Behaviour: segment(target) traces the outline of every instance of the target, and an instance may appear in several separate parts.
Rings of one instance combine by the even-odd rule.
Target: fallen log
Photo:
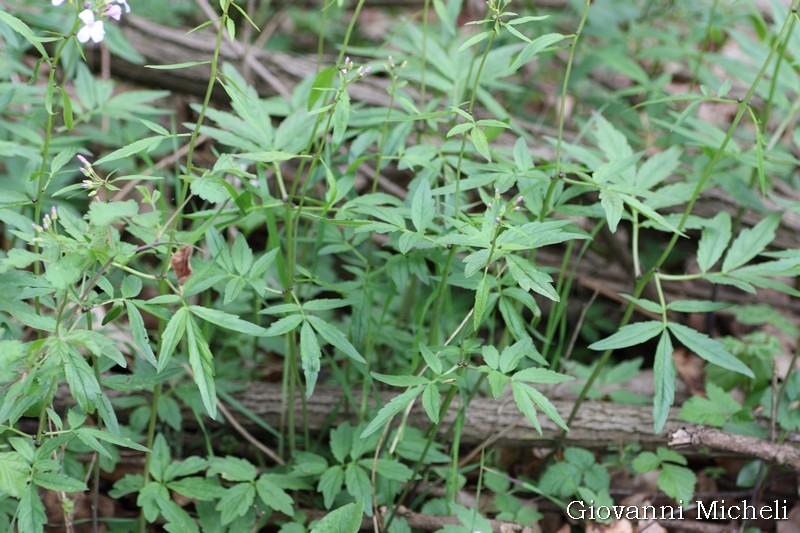
[[[648,449],[667,445],[669,435],[682,428],[699,428],[678,418],[679,408],[672,408],[664,429],[658,433],[653,432],[652,405],[626,405],[604,401],[585,401],[564,440],[565,445],[599,449],[637,443]],[[534,430],[530,423],[519,411],[511,398],[496,400],[485,398],[475,398],[469,404],[460,440],[467,445],[478,445],[491,438],[496,445],[528,447],[551,447],[561,435],[561,428],[541,414],[538,419],[543,431],[541,435]],[[299,395],[295,400],[296,423],[299,430],[304,423],[301,413],[305,413],[305,423],[310,431],[319,431],[346,421],[357,423],[357,416],[345,404],[345,396],[341,388],[334,385],[318,385],[312,396],[304,401]],[[236,400],[265,423],[278,427],[286,410],[280,385],[267,383],[252,383],[235,395]],[[440,425],[440,442],[447,442],[452,436],[452,426],[461,402],[456,398]],[[427,430],[430,422],[418,400],[407,417],[410,425]],[[264,432],[251,419],[234,409],[230,409],[238,422],[253,433]],[[558,411],[565,420],[575,402],[568,400],[551,400]],[[401,392],[399,388],[396,392],[381,392],[382,405]],[[794,432],[785,442],[800,443],[800,433]],[[357,403],[361,396],[354,394]]]

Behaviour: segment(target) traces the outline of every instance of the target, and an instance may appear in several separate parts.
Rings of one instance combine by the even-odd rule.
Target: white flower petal
[[[77,37],[78,41],[82,43],[86,43],[90,38],[91,34],[91,30],[89,26],[83,26],[77,33]]]
[[[82,22],[88,27],[90,27],[94,24],[95,20],[93,12],[89,9],[85,9],[79,13],[79,17]]]
[[[97,21],[91,28],[91,38],[94,43],[98,43],[102,41],[105,34],[104,25],[102,21]]]

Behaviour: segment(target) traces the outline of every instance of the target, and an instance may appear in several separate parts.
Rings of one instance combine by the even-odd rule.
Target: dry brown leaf
[[[189,245],[185,245],[173,255],[170,262],[171,266],[177,277],[179,285],[183,285],[192,274],[192,269],[190,263],[190,259],[192,252],[192,247]]]

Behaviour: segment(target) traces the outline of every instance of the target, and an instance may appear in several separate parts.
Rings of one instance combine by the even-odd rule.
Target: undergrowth
[[[660,434],[680,415],[686,421],[779,443],[800,427],[796,307],[798,180],[798,5],[753,3],[567,2],[558,10],[492,0],[482,9],[436,0],[399,13],[358,4],[281,11],[293,28],[319,31],[309,40],[288,32],[259,42],[272,52],[304,46],[317,67],[282,96],[267,96],[264,83],[220,52],[254,41],[275,14],[253,2],[159,2],[89,2],[58,2],[1,2],[0,220],[4,251],[0,260],[0,425],[0,525],[6,531],[42,532],[45,524],[98,531],[357,531],[364,516],[377,531],[405,532],[420,528],[419,516],[456,516],[439,531],[488,531],[502,523],[533,527],[548,512],[588,525],[568,511],[570,502],[612,506],[612,475],[658,472],[657,490],[681,508],[695,496],[698,469],[673,449],[630,442],[595,453],[568,432],[588,402],[648,406],[649,433]],[[146,64],[165,77],[202,68],[206,89],[177,114],[166,90],[147,90],[107,75],[108,62],[148,63],[126,38],[126,17],[175,26],[211,9],[215,17],[194,28],[213,48],[211,55],[180,64]],[[513,410],[529,428],[528,447],[542,434],[553,452],[527,468],[503,460],[505,422]],[[755,456],[738,471],[725,472],[757,500],[780,469]],[[704,367],[689,399],[676,406],[680,353]],[[382,16],[388,29],[377,43],[362,19]],[[497,420],[481,426],[473,413],[491,399]],[[654,378],[644,393],[624,389],[647,368]]]

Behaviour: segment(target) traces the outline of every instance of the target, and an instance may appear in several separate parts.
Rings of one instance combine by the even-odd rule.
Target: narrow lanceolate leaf
[[[553,404],[542,393],[530,386],[526,386],[528,395],[547,417],[549,418],[565,431],[569,431],[567,426]]]
[[[681,343],[707,361],[732,371],[737,372],[752,378],[754,377],[753,372],[743,363],[733,355],[726,350],[722,344],[706,335],[686,326],[675,323],[668,323],[669,329]]]
[[[475,44],[480,42],[488,38],[491,33],[490,31],[483,31],[473,36],[466,41],[459,47],[458,51],[460,52],[470,47]]]
[[[62,354],[66,378],[72,395],[77,401],[80,407],[86,412],[94,412],[96,399],[101,395],[101,390],[93,370],[80,353],[72,347],[67,347]]]
[[[547,369],[541,368],[528,368],[515,373],[512,378],[517,381],[529,382],[547,384],[560,383],[573,380],[576,378]]]
[[[307,316],[306,319],[321,337],[344,353],[353,360],[360,363],[366,364],[366,362],[358,351],[349,341],[343,333],[328,323],[316,316]]]
[[[429,418],[435,425],[439,423],[440,400],[441,401],[437,383],[431,383],[424,389],[422,400],[422,404]]]
[[[313,329],[306,321],[302,323],[300,335],[300,346],[302,365],[303,370],[306,381],[306,397],[310,397],[313,393],[320,369],[321,351],[319,344]]]
[[[157,362],[154,353],[150,344],[149,338],[141,315],[137,307],[131,301],[125,301],[128,316],[128,320],[134,342],[141,356],[149,363],[157,368]]]
[[[780,222],[781,217],[781,213],[775,213],[762,220],[752,228],[743,230],[733,242],[726,256],[722,266],[722,272],[728,272],[743,265],[763,251],[775,238],[775,232]]]
[[[479,283],[476,291],[474,307],[474,328],[477,332],[486,309],[489,293],[489,286],[486,272]]]
[[[48,58],[49,55],[43,46],[40,40],[26,23],[5,11],[0,11],[0,20],[17,33],[26,39],[40,54],[44,58]]]
[[[491,154],[489,148],[487,136],[480,128],[476,126],[471,131],[470,138],[477,152],[484,157],[487,161],[491,162]]]
[[[245,321],[234,315],[217,310],[199,306],[193,305],[188,307],[192,313],[202,319],[217,325],[223,328],[253,336],[266,336],[267,330],[261,326]]]
[[[435,202],[431,193],[430,183],[428,178],[422,178],[417,188],[412,201],[411,212],[411,216],[412,222],[417,231],[422,232],[429,226],[433,220],[435,212]]]
[[[303,316],[300,314],[293,314],[282,318],[271,324],[264,335],[268,337],[282,335],[293,330],[303,322]]]
[[[538,421],[536,409],[531,398],[528,394],[529,387],[523,383],[512,381],[512,391],[515,402],[519,410],[530,422],[536,431],[541,435],[542,433],[541,427]]]
[[[653,321],[647,321],[628,325],[622,328],[614,334],[607,338],[596,342],[589,346],[590,349],[597,350],[618,349],[641,344],[651,339],[663,331],[664,327],[663,322]]]
[[[164,370],[169,362],[176,347],[183,336],[186,329],[187,318],[189,317],[189,310],[182,306],[173,316],[168,323],[162,335],[161,342],[161,348],[159,352],[157,371],[160,372]]]
[[[216,419],[217,408],[214,375],[213,356],[207,343],[203,337],[202,333],[193,318],[189,317],[186,330],[189,353],[189,362],[205,408],[211,419]]]
[[[510,71],[515,71],[530,60],[541,51],[566,37],[564,35],[556,33],[549,33],[541,36],[535,39],[526,46],[514,61],[510,67]]]
[[[425,345],[420,345],[420,351],[426,363],[431,370],[437,375],[442,373],[443,369],[442,363],[440,358],[436,355]]]
[[[381,428],[393,417],[412,402],[424,390],[425,386],[416,386],[397,396],[381,408],[376,416],[364,430],[359,437],[364,439]]]
[[[726,211],[721,211],[712,219],[708,223],[702,232],[697,253],[697,262],[702,272],[706,272],[713,267],[720,258],[726,249],[731,236],[731,221],[730,216]]]
[[[654,411],[654,428],[655,432],[660,432],[663,428],[674,400],[676,376],[676,370],[674,362],[672,358],[673,348],[669,334],[665,330],[661,335],[655,354],[654,369],[655,392],[653,397]]]

